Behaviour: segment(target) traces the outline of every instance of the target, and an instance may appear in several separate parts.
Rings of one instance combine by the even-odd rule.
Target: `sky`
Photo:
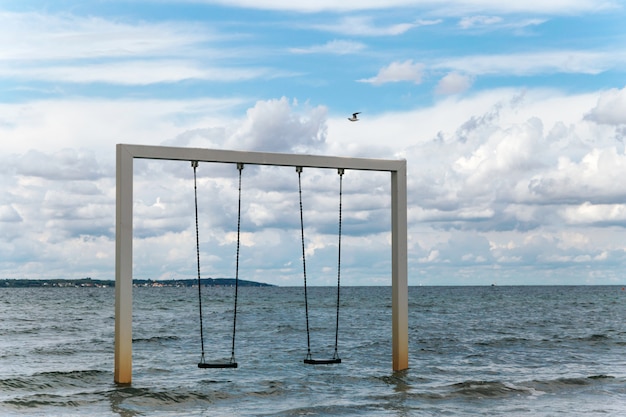
[[[0,278],[115,278],[115,145],[119,143],[407,160],[408,175],[408,268],[410,285],[626,284],[626,152],[626,4],[616,0],[570,0],[507,2],[492,0],[342,0],[187,0],[2,0],[0,8],[0,186]],[[134,278],[155,279],[197,278],[193,171],[188,161],[134,161]],[[247,166],[242,170],[241,231],[239,278],[295,287],[303,283],[298,184],[296,168]],[[346,171],[342,185],[341,285],[391,285],[390,177],[389,173]],[[201,162],[197,172],[201,276],[230,277],[235,275],[238,195],[236,166]],[[335,170],[305,169],[301,175],[308,285],[337,285],[339,178]],[[346,120],[353,112],[360,112],[358,123]]]

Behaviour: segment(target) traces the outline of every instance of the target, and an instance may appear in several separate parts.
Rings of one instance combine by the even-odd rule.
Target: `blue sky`
[[[626,190],[622,185],[626,170],[625,8],[622,2],[578,0],[504,2],[488,0],[418,1],[298,1],[258,0],[202,1],[4,1],[0,6],[0,180],[5,191],[0,197],[0,278],[113,278],[115,226],[115,143],[126,143],[395,159],[407,159],[409,195],[409,281],[410,285],[557,284],[623,284],[626,261]],[[139,278],[192,278],[196,275],[192,172],[187,163],[140,161],[135,167],[135,276]],[[302,268],[298,251],[299,229],[296,173],[289,169],[245,167],[242,221],[242,277],[282,285],[302,285]],[[345,177],[342,279],[347,285],[386,285],[390,283],[389,179],[386,174],[348,172]],[[217,164],[199,167],[202,267],[205,276],[233,276],[236,218],[236,168]],[[337,174],[312,169],[303,177],[309,283],[330,286],[336,278]],[[346,120],[354,110],[362,112],[359,123]]]

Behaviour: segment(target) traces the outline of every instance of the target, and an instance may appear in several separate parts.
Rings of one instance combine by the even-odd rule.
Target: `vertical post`
[[[408,273],[407,264],[408,260],[407,237],[407,193],[406,162],[405,160],[401,168],[391,172],[392,216],[392,339],[393,371],[408,369]]]
[[[132,232],[133,212],[132,208],[133,190],[133,156],[126,150],[124,145],[117,144],[116,149],[116,253],[115,270],[116,279],[115,288],[115,353],[114,382],[122,384],[130,384],[132,379],[132,267],[133,263],[132,248]]]

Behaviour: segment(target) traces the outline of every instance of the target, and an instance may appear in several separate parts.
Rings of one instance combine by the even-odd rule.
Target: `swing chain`
[[[237,163],[237,168],[239,172],[238,197],[238,209],[237,232],[236,257],[235,289],[234,305],[233,326],[233,331],[231,353],[231,363],[236,362],[235,357],[235,340],[236,330],[237,308],[238,294],[239,272],[240,237],[241,213],[241,193],[242,171],[244,167],[244,163]]]
[[[196,170],[198,166],[198,161],[191,161],[191,165],[193,169],[194,177],[194,191],[195,213],[196,242],[197,268],[198,292],[199,317],[200,321],[201,354],[200,364],[205,364],[205,352],[204,348],[203,325],[202,303],[201,284],[200,261],[199,232],[197,186],[197,179]]]
[[[340,179],[339,196],[339,204],[338,237],[338,255],[337,278],[337,293],[336,316],[336,322],[335,343],[334,350],[333,359],[339,359],[338,348],[339,319],[340,301],[340,285],[341,263],[341,248],[342,226],[342,185],[344,172],[343,168],[338,169],[338,174]]]
[[[311,360],[312,357],[310,343],[310,329],[309,325],[308,304],[307,285],[306,262],[305,251],[304,228],[303,214],[302,193],[301,179],[302,167],[299,166],[295,168],[298,175],[299,197],[300,216],[301,224],[301,237],[302,255],[303,271],[304,285],[305,307],[306,326],[307,336],[307,351],[306,360]]]

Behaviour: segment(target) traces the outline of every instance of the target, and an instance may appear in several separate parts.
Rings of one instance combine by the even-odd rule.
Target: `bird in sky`
[[[361,119],[358,119],[357,115],[361,113],[360,112],[357,112],[353,113],[352,117],[351,117],[347,119],[353,122],[360,120]]]

